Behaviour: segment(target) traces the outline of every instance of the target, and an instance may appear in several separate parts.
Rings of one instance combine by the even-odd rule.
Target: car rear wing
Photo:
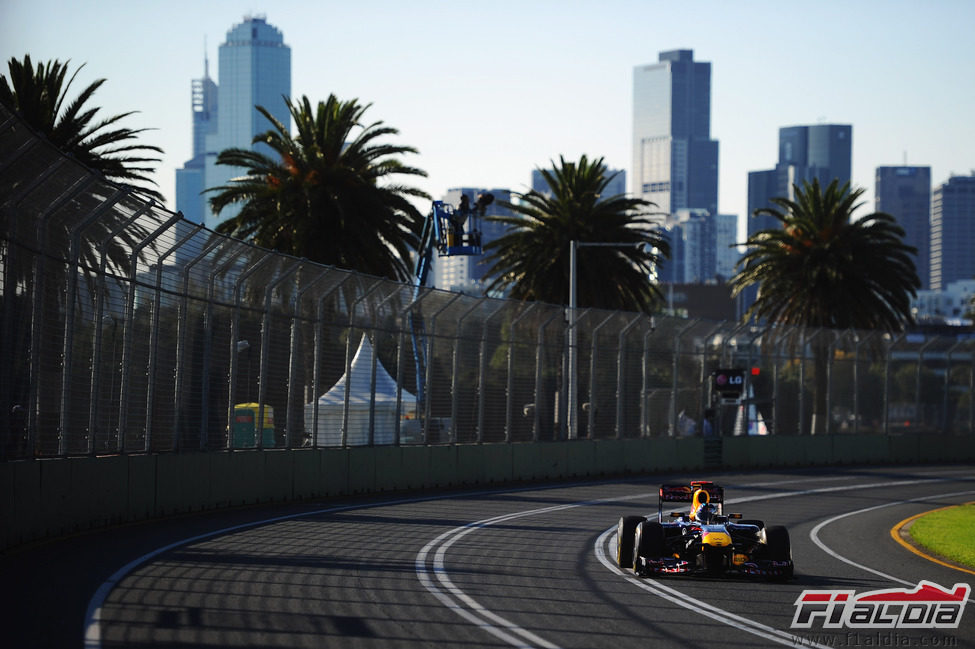
[[[710,503],[716,505],[719,514],[723,513],[723,487],[708,481],[693,481],[688,484],[666,484],[660,486],[658,494],[658,520],[663,521],[663,503],[680,503],[690,505],[693,501],[693,495],[698,489],[703,490],[708,493]]]

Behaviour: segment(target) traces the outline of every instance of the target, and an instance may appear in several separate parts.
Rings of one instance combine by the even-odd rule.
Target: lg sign
[[[743,389],[745,381],[745,370],[741,369],[719,369],[713,374],[714,380],[714,389],[725,395],[731,395],[736,396],[740,395]]]

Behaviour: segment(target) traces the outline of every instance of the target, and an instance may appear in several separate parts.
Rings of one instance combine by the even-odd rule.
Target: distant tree
[[[878,212],[854,220],[853,213],[863,203],[856,203],[864,191],[861,187],[851,191],[849,182],[841,186],[836,180],[824,189],[815,181],[795,187],[795,199],[773,198],[776,207],[757,210],[755,215],[768,214],[778,220],[782,227],[753,233],[746,242],[747,251],[738,263],[738,273],[730,280],[734,296],[754,284],[758,285],[758,298],[745,314],[745,319],[755,318],[771,325],[792,325],[809,328],[902,330],[912,319],[910,300],[920,286],[913,258],[917,250],[903,242],[904,231],[889,214]],[[817,386],[814,413],[825,422],[827,349],[816,346],[814,350]],[[821,335],[815,340],[826,341]]]
[[[297,104],[285,99],[296,127],[296,136],[262,106],[256,107],[275,127],[255,137],[253,142],[267,144],[273,155],[239,147],[220,152],[216,164],[241,167],[246,173],[223,186],[208,189],[211,207],[217,215],[230,204],[242,204],[239,214],[219,225],[217,231],[249,240],[258,245],[326,264],[398,280],[409,280],[412,275],[411,255],[418,243],[424,217],[408,198],[430,199],[425,192],[393,181],[400,176],[427,176],[423,170],[404,165],[396,156],[418,152],[412,147],[376,142],[399,131],[380,122],[364,123],[363,116],[370,105],[360,105],[357,99],[342,102],[332,95],[314,108],[306,96]]]
[[[549,170],[540,170],[552,192],[551,196],[535,191],[514,194],[517,200],[503,205],[516,213],[511,216],[492,216],[487,218],[508,226],[508,233],[486,245],[486,263],[492,264],[488,274],[492,279],[487,290],[507,290],[512,298],[558,304],[567,303],[570,277],[570,241],[621,243],[612,247],[580,247],[577,256],[577,302],[580,307],[650,311],[662,296],[650,277],[670,251],[668,242],[654,226],[648,210],[654,204],[623,195],[607,196],[603,193],[611,179],[602,158],[590,161],[584,154],[578,162],[567,162],[563,157]]]
[[[9,77],[0,75],[0,103],[17,113],[29,125],[42,134],[59,149],[113,181],[134,186],[137,191],[159,201],[163,200],[162,194],[150,187],[157,184],[151,177],[160,158],[154,156],[163,152],[160,147],[136,143],[139,136],[148,129],[116,128],[118,122],[136,112],[132,111],[103,119],[97,119],[99,108],[90,106],[90,99],[107,79],[99,79],[83,89],[76,98],[66,105],[71,85],[84,65],[80,66],[66,81],[68,62],[62,63],[57,60],[34,66],[28,54],[22,61],[12,57],[8,64]]]

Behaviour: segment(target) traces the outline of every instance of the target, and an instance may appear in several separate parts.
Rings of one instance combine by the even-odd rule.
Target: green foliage
[[[117,123],[135,112],[129,112],[103,119],[97,119],[99,108],[90,108],[90,101],[97,90],[107,80],[99,79],[83,89],[78,96],[67,104],[69,90],[83,64],[67,79],[68,62],[52,61],[34,66],[29,55],[25,55],[23,62],[12,57],[8,63],[9,78],[0,74],[0,103],[17,113],[33,128],[46,137],[53,145],[113,181],[133,185],[141,193],[160,201],[163,195],[146,185],[157,185],[151,178],[155,164],[161,160],[153,155],[164,152],[158,147],[133,142],[147,129],[116,128]]]
[[[913,522],[909,531],[912,538],[923,547],[943,557],[975,569],[975,503],[968,503],[961,506],[938,510],[925,514]]]
[[[920,286],[913,259],[916,249],[903,243],[904,231],[889,214],[874,213],[854,221],[853,212],[861,205],[856,202],[864,190],[860,188],[851,191],[848,183],[841,186],[835,180],[824,189],[815,181],[795,187],[796,199],[776,198],[772,202],[779,207],[758,210],[757,214],[769,214],[781,222],[781,228],[756,232],[747,241],[748,250],[738,263],[739,271],[732,280],[733,294],[737,295],[753,284],[759,284],[758,298],[745,315],[765,320],[771,324],[786,324],[810,327],[898,330],[911,321],[910,300]]]
[[[641,199],[602,195],[611,179],[602,158],[590,161],[584,154],[578,162],[568,162],[563,158],[550,170],[541,171],[552,192],[551,197],[536,191],[515,195],[516,201],[505,206],[514,212],[514,216],[493,216],[488,219],[508,225],[508,233],[486,245],[486,263],[491,264],[488,291],[508,290],[511,298],[557,304],[566,304],[569,289],[570,241],[589,242],[618,242],[623,245],[610,247],[579,247],[577,263],[577,286],[578,306],[649,312],[661,293],[648,278],[669,254],[669,244],[655,227],[647,210],[652,204]]]
[[[249,240],[260,246],[325,264],[401,281],[412,278],[411,254],[418,246],[423,217],[408,198],[430,198],[421,190],[393,182],[399,176],[426,176],[424,171],[402,164],[396,156],[418,152],[412,147],[377,143],[377,139],[399,133],[381,122],[363,123],[363,116],[370,105],[360,105],[357,100],[341,101],[333,95],[314,107],[306,96],[297,103],[286,100],[297,131],[295,137],[262,106],[256,107],[275,127],[253,139],[254,144],[262,143],[271,148],[273,156],[251,149],[232,148],[219,153],[217,164],[243,168],[245,175],[232,179],[228,185],[208,189],[212,209],[218,214],[230,204],[242,204],[240,213],[219,226],[217,231]]]

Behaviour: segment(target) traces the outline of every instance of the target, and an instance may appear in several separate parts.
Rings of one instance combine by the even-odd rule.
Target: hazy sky
[[[604,157],[608,166],[630,170],[633,67],[657,61],[660,50],[693,49],[695,60],[712,62],[712,137],[720,142],[719,209],[744,218],[747,205],[747,172],[775,166],[779,126],[822,123],[853,124],[853,183],[866,189],[867,208],[872,209],[875,167],[894,164],[930,165],[935,186],[975,168],[975,0],[819,0],[815,2],[766,1],[546,0],[400,0],[239,2],[235,0],[0,0],[0,51],[5,76],[10,57],[86,63],[70,96],[98,77],[108,79],[93,99],[106,116],[136,110],[122,125],[154,128],[143,139],[166,150],[156,180],[174,210],[175,172],[191,155],[191,80],[202,76],[206,51],[212,76],[218,81],[217,52],[229,29],[247,14],[261,14],[282,32],[292,51],[292,93],[319,101],[331,94],[372,104],[366,116],[401,130],[397,142],[420,150],[406,161],[430,174],[416,184],[438,199],[451,186],[482,186],[527,191],[531,170],[564,156]]]

